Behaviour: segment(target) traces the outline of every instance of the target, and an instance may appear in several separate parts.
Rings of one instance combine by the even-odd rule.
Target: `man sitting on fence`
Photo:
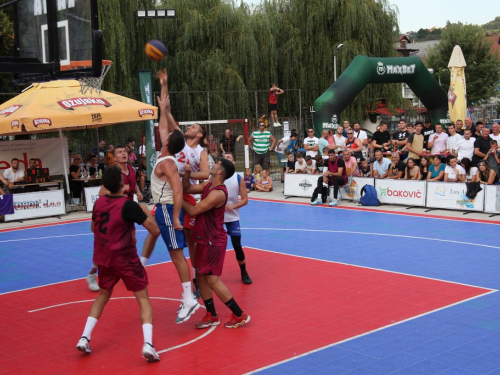
[[[330,186],[334,186],[334,197],[328,206],[334,206],[338,205],[338,200],[337,200],[340,187],[347,183],[347,175],[344,160],[336,155],[334,150],[328,150],[328,170],[322,173],[322,175],[318,179],[317,186],[313,193],[311,200],[311,205],[318,205],[326,203],[326,201],[328,194],[328,190]]]

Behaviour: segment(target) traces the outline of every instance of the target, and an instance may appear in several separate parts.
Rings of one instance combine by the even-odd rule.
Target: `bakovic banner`
[[[427,182],[427,207],[438,208],[473,211],[483,211],[485,191],[484,189],[478,193],[474,199],[470,199],[466,195],[467,188],[465,183],[435,182]]]
[[[426,181],[403,180],[383,179],[375,179],[375,187],[377,192],[377,196],[381,203],[385,203],[412,206],[426,206]]]
[[[20,162],[20,169],[27,170],[29,159],[33,158],[36,160],[38,168],[49,168],[50,175],[65,175],[63,164],[62,155],[68,156],[68,145],[67,138],[63,138],[63,145],[64,151],[61,151],[60,138],[48,138],[46,139],[23,140],[15,141],[8,141],[0,142],[0,173],[9,168],[13,158],[18,158]],[[69,166],[69,158],[67,163]]]

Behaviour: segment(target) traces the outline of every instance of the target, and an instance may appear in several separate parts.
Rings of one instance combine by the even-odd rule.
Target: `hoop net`
[[[80,92],[85,95],[88,91],[91,95],[95,91],[99,94],[101,94],[101,87],[102,83],[112,64],[111,60],[102,60],[102,66],[101,75],[98,77],[81,77],[77,78],[80,84]],[[71,61],[69,65],[61,66],[61,71],[75,70],[83,68],[92,68],[92,60],[86,60],[84,61]]]

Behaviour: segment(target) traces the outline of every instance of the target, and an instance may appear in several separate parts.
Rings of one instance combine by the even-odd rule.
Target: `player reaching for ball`
[[[123,194],[123,188],[124,184],[119,167],[109,167],[104,170],[102,181],[109,194],[101,197],[95,203],[92,216],[91,229],[94,234],[94,251],[93,260],[98,267],[99,277],[99,295],[92,305],[82,336],[76,346],[77,350],[86,353],[91,353],[90,342],[92,332],[95,326],[112,294],[114,286],[121,278],[128,290],[133,292],[139,305],[144,339],[142,354],[149,362],[159,361],[160,359],[153,345],[152,334],[152,326],[153,314],[148,293],[148,279],[146,271],[139,259],[133,236],[134,222],[142,225],[153,235],[157,237],[160,233],[156,222],[147,216],[136,202],[128,200]]]

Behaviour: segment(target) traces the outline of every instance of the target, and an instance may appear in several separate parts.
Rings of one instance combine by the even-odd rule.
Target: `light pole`
[[[337,52],[344,46],[343,44],[339,44],[336,48],[334,52],[334,82],[335,82],[337,78],[336,65],[336,60]]]

